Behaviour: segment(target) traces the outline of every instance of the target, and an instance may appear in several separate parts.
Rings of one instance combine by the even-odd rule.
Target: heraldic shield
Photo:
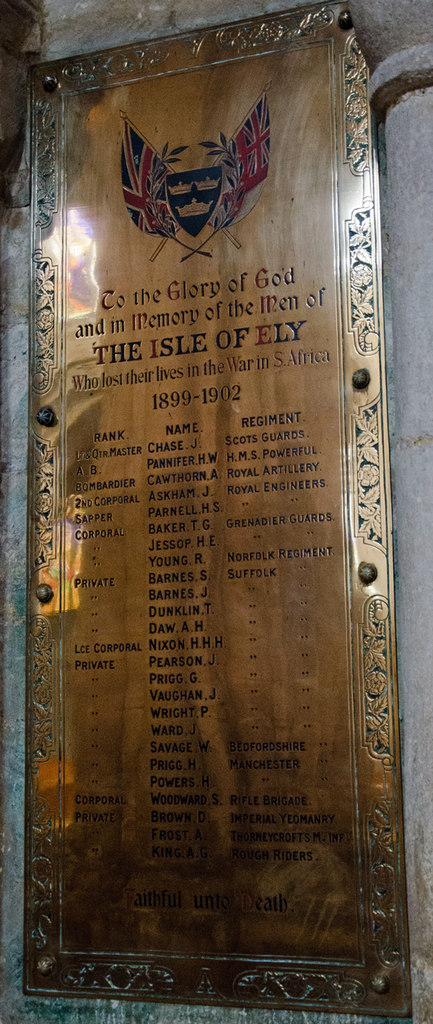
[[[204,168],[168,174],[165,181],[166,189],[166,200],[172,214],[179,226],[191,236],[196,237],[208,222],[219,200],[222,184],[222,167],[214,165],[210,168]]]

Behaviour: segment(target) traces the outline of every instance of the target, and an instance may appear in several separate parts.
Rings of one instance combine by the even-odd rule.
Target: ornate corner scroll
[[[369,125],[369,108],[367,95],[368,73],[365,61],[355,37],[351,35],[347,42],[345,53],[342,58],[343,64],[344,98],[345,152],[344,161],[349,164],[352,175],[361,175],[371,167],[371,149]]]
[[[369,852],[370,856],[371,909],[373,940],[380,961],[386,967],[394,967],[401,959],[397,919],[396,874],[394,840],[394,827],[391,802],[383,798],[372,810],[368,823]]]
[[[54,485],[57,457],[57,450],[48,442],[33,436],[32,466],[34,486],[33,499],[33,525],[31,549],[31,571],[39,570],[47,567],[55,556],[54,511]]]
[[[356,458],[354,468],[355,479],[354,494],[354,534],[371,544],[376,544],[385,552],[386,546],[385,498],[382,457],[381,456],[382,448],[380,432],[380,403],[378,398],[376,401],[362,408],[359,414],[352,416],[352,430],[353,448]]]
[[[149,70],[167,60],[170,52],[166,49],[149,43],[149,47],[138,49],[129,49],[121,53],[116,52],[107,56],[103,55],[84,57],[79,60],[72,60],[64,64],[62,71],[64,79],[77,85],[102,84],[111,79],[119,80],[132,74]]]
[[[261,1000],[271,1003],[277,1000],[286,1000],[289,1006],[291,1002],[324,1005],[329,1002],[350,1006],[359,1006],[364,1000],[366,996],[365,988],[359,980],[338,972],[322,973],[262,969],[241,974],[235,979],[234,988],[237,995],[245,1002]]]
[[[50,226],[53,214],[57,209],[58,196],[57,171],[57,116],[53,111],[51,103],[46,99],[36,102],[36,205],[37,211],[36,226],[44,229]]]
[[[331,24],[333,20],[333,14],[326,5],[306,13],[297,13],[288,17],[264,22],[260,24],[233,26],[223,29],[217,33],[216,41],[219,49],[230,49],[239,53],[254,49],[266,44],[281,42],[285,43],[314,37],[317,29],[325,25]]]
[[[390,648],[389,606],[386,597],[377,596],[369,599],[366,603],[364,611],[364,621],[360,628],[362,697],[363,707],[363,740],[371,757],[381,760],[386,767],[393,767],[394,755],[391,722],[390,679],[391,673]]]
[[[32,384],[33,390],[38,394],[42,394],[51,388],[53,373],[56,361],[57,342],[56,335],[55,306],[57,290],[57,281],[58,269],[48,257],[43,257],[41,250],[36,250],[33,259],[35,265],[34,324],[35,333]]]

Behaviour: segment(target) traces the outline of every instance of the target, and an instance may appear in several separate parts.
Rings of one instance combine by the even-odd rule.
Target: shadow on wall
[[[1,27],[0,60],[0,200],[9,205],[13,191],[12,181],[20,166],[24,146],[27,109],[27,72],[31,57],[40,52],[41,44],[42,4],[40,0],[20,0],[19,5],[7,0],[0,0],[0,23]]]

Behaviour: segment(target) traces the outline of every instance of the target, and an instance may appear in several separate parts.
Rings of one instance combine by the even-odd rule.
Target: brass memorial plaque
[[[392,563],[376,168],[366,97],[366,68],[342,7],[333,3],[40,66],[34,70],[34,264],[29,553],[28,850],[27,854],[26,992],[406,1015],[408,1004],[393,620]]]

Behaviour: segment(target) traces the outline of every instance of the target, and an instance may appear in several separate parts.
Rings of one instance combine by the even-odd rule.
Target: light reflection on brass
[[[81,210],[73,208],[69,213],[68,238],[68,269],[69,273],[68,292],[71,316],[83,317],[94,313],[98,300],[98,284],[94,277],[96,260],[96,242],[94,238],[91,224],[83,215]]]
[[[381,307],[371,268],[377,250],[374,167],[366,111],[366,73],[353,36],[340,30],[337,10],[327,5],[147,47],[57,64],[36,75],[36,103],[45,102],[35,140],[37,248],[34,295],[35,329],[30,564],[33,581],[29,627],[29,810],[32,828],[28,861],[27,991],[362,1012],[406,1012],[404,885],[399,873],[401,819],[397,722],[395,711],[392,593],[385,591],[390,550]],[[49,432],[35,418],[45,401],[58,412]],[[34,596],[40,586],[51,589],[52,601],[41,609]],[[360,584],[365,564],[375,569],[367,596]],[[48,77],[62,85],[48,100],[43,90]],[[356,390],[361,358],[370,384]],[[58,155],[56,168],[45,168],[47,150]],[[146,75],[153,58],[160,72]],[[375,981],[389,977],[389,991]]]

